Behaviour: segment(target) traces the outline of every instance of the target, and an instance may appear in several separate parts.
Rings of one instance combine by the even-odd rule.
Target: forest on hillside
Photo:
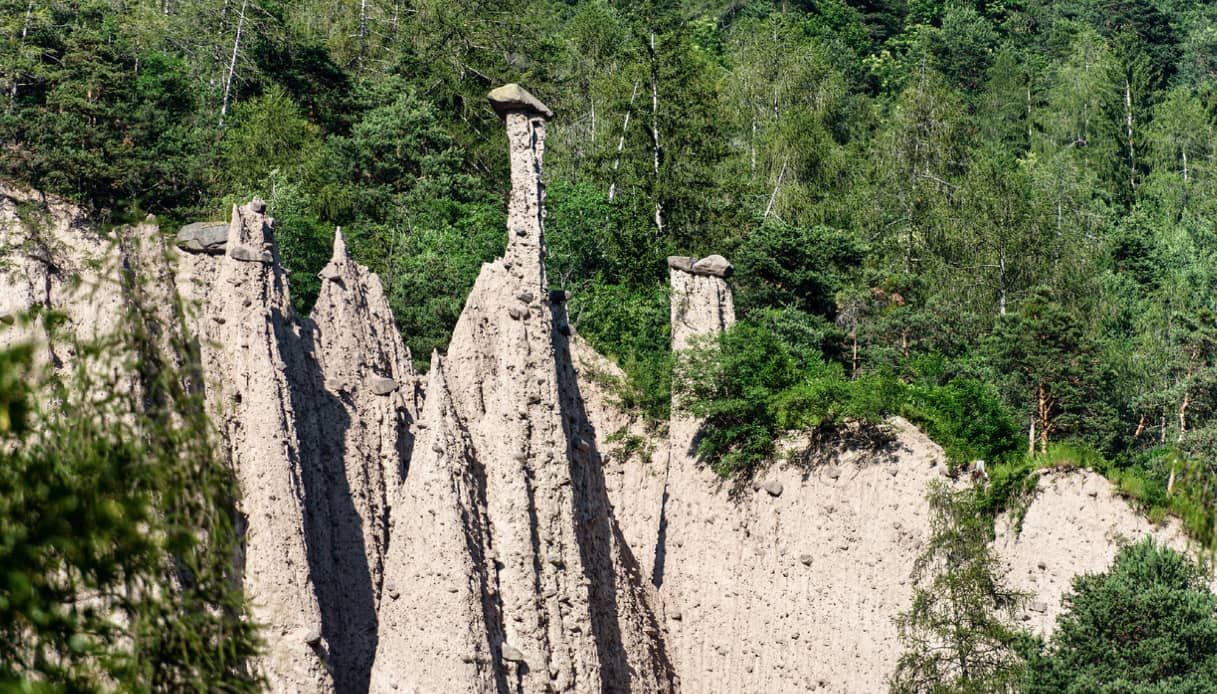
[[[400,329],[420,366],[446,341],[480,265],[501,252],[508,161],[499,122],[483,95],[501,82],[520,82],[557,112],[547,146],[549,276],[554,287],[571,291],[570,311],[579,332],[628,372],[620,398],[655,423],[664,420],[671,398],[666,255],[720,253],[733,260],[740,324],[717,352],[689,365],[703,376],[688,402],[717,425],[702,451],[722,473],[749,468],[769,456],[779,431],[897,413],[918,420],[959,461],[988,458],[1015,488],[1031,466],[1064,460],[1101,469],[1149,506],[1186,515],[1207,506],[1210,486],[1174,482],[1209,480],[1217,460],[1217,3],[1176,0],[715,0],[455,2],[451,0],[2,0],[0,30],[0,175],[77,201],[109,224],[157,214],[164,226],[226,215],[230,204],[258,194],[269,202],[298,309],[312,304],[335,225],[344,228],[355,255],[385,281]],[[1212,523],[1194,517],[1191,529],[1207,534]]]

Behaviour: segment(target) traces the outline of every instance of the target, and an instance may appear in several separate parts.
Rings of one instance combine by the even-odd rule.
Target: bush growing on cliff
[[[1217,691],[1217,597],[1209,590],[1207,576],[1191,558],[1148,539],[1122,549],[1107,572],[1075,577],[1072,593],[1065,597],[1066,611],[1057,619],[1057,628],[1043,653],[1031,659],[1022,690],[1030,693],[1067,692],[1129,693]]]
[[[905,649],[889,682],[892,694],[932,693],[982,693],[1011,691],[1021,673],[1023,654],[1033,641],[1014,626],[1014,615],[1030,596],[1006,586],[1001,560],[989,544],[992,539],[992,517],[978,511],[978,493],[971,489],[955,491],[941,481],[932,483],[927,498],[930,510],[931,534],[926,547],[914,563],[912,578],[916,586],[911,607],[895,619]]]
[[[783,343],[764,328],[742,321],[719,337],[718,342],[677,356],[677,376],[674,380],[674,398],[689,412],[704,419],[697,452],[720,476],[745,471],[772,455],[779,426],[775,405],[776,397],[799,381],[794,361]]]
[[[188,345],[176,328],[153,323],[156,313],[131,286],[124,293],[132,313],[115,337],[102,343],[72,345],[80,357],[72,378],[43,380],[33,366],[29,348],[0,352],[0,573],[0,691],[257,691],[263,684],[248,663],[260,648],[255,624],[248,620],[233,561],[239,549],[235,503],[237,488],[231,469],[214,452]],[[42,385],[54,396],[55,408],[35,406],[31,383]],[[136,390],[114,386],[112,374],[135,374]],[[54,316],[45,313],[37,319],[54,324]]]
[[[816,360],[801,367],[783,341],[764,325],[744,321],[725,332],[717,341],[678,355],[674,389],[677,402],[684,410],[705,420],[699,438],[698,455],[722,476],[745,473],[774,456],[776,440],[786,431],[831,427],[848,420],[877,424],[883,416],[899,411],[904,386],[887,373],[869,374],[850,382],[840,365]]]
[[[679,356],[676,384],[679,403],[687,412],[706,418],[698,453],[722,476],[748,470],[772,457],[777,439],[785,432],[831,428],[849,420],[877,426],[888,415],[901,414],[920,425],[943,447],[953,463],[960,464],[978,458],[996,462],[1019,458],[1019,435],[1013,421],[992,387],[971,379],[957,378],[942,386],[934,384],[908,385],[888,370],[866,372],[851,381],[841,364],[809,357],[795,358],[786,342],[764,323],[742,321],[714,342]]]

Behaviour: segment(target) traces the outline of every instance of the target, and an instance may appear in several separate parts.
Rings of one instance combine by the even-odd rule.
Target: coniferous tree
[[[1022,667],[1021,653],[1029,639],[1013,626],[1014,613],[1025,604],[1029,596],[1007,587],[1001,561],[989,544],[992,533],[991,519],[977,512],[976,497],[971,490],[953,491],[942,482],[933,483],[927,496],[931,514],[931,536],[914,565],[912,577],[916,584],[912,607],[895,619],[905,649],[888,684],[892,693],[1013,692]]]
[[[1089,691],[1094,692],[1212,692],[1217,678],[1217,600],[1209,589],[1203,572],[1189,557],[1148,539],[1120,550],[1109,571],[1075,577],[1071,593],[1065,597],[1066,611],[1057,619],[1057,627],[1043,654],[1030,660],[1023,689],[1029,692]]]

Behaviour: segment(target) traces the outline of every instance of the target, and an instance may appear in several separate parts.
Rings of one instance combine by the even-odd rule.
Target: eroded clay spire
[[[434,601],[411,598],[394,577],[400,598],[382,601],[382,645],[373,682],[418,682],[421,689],[469,693],[487,691],[486,682],[510,683],[511,690],[529,694],[599,691],[669,692],[674,688],[656,621],[632,559],[620,541],[605,492],[595,434],[580,407],[566,340],[571,333],[564,311],[551,301],[544,269],[542,158],[548,109],[515,85],[492,92],[490,101],[504,119],[510,146],[512,187],[507,213],[508,244],[503,259],[484,264],[456,325],[442,370],[428,390],[424,431],[403,490],[412,495],[395,509],[390,551],[407,548],[403,565],[390,558],[391,575],[444,594],[452,603],[444,609],[473,625],[484,624],[466,640],[434,648],[410,624],[434,619],[415,606]],[[462,561],[482,568],[476,587]],[[423,547],[451,547],[437,552],[422,552]],[[453,503],[462,494],[473,494],[462,504]]]
[[[323,281],[312,314],[312,344],[321,379],[315,401],[317,412],[316,446],[327,484],[324,505],[314,504],[312,517],[330,539],[328,554],[322,564],[331,580],[318,587],[333,649],[331,656],[338,691],[365,691],[376,647],[377,610],[381,599],[384,558],[387,549],[389,504],[397,492],[412,445],[410,428],[416,417],[420,390],[410,354],[394,322],[387,295],[378,277],[349,256],[341,229],[335,232],[332,259],[319,274]]]
[[[331,263],[344,263],[348,261],[349,257],[345,240],[341,227],[337,227],[335,233],[334,242],[333,240]]]
[[[504,260],[514,275],[537,293],[548,289],[544,271],[544,184],[542,180],[542,168],[547,120],[553,117],[552,111],[524,89],[515,84],[508,84],[489,93],[488,98],[493,108],[504,119],[509,142],[512,191],[508,206],[508,242]]]
[[[489,545],[484,492],[469,436],[458,418],[440,355],[432,353],[425,406],[419,424],[419,445],[412,459],[409,475],[392,500],[392,537],[386,557],[383,598],[379,610],[379,634],[370,692],[479,692],[502,691],[506,685],[505,670],[501,665],[503,642],[494,596],[497,591],[494,555]]]

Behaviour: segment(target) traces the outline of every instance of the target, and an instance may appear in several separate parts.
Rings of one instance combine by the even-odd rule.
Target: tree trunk
[[[219,122],[219,127],[223,127],[224,121],[227,114],[228,106],[230,101],[232,81],[235,73],[235,68],[239,53],[240,42],[242,35],[248,0],[243,0],[239,16],[238,24],[234,41],[232,54],[226,78],[221,111]]]
[[[1028,434],[1028,456],[1034,455],[1036,438],[1036,417],[1033,415],[1030,419]]]
[[[1183,396],[1182,402],[1178,411],[1178,417],[1179,427],[1177,441],[1181,443],[1187,430],[1186,419],[1186,412],[1190,405],[1190,395],[1189,391],[1185,390]]]
[[[852,357],[851,380],[856,380],[857,378],[859,365],[858,364],[858,343],[855,330],[851,333],[852,343]]]
[[[651,130],[653,143],[653,165],[655,181],[655,222],[658,234],[663,234],[663,227],[662,204],[659,198],[659,182],[661,150],[658,120],[658,61],[656,49],[656,38],[653,30],[650,35],[651,76],[652,106],[652,126]]]
[[[623,122],[622,130],[617,148],[616,155],[613,166],[614,177],[619,168],[623,151],[625,139],[633,107],[638,91],[640,84],[640,80],[636,80]],[[614,200],[616,192],[616,185],[615,180],[610,185],[609,194],[608,196],[610,201]]]
[[[367,0],[361,0],[360,11],[360,20],[358,36],[360,43],[359,57],[361,63],[366,53],[367,17]]]
[[[219,16],[217,36],[214,48],[214,55],[217,62],[221,60],[222,56],[222,47],[221,43],[223,38],[225,28],[225,24],[229,7],[230,0],[224,0]]]
[[[771,213],[778,193],[782,184],[787,168],[787,161],[784,160],[783,165],[780,171],[779,177],[773,190],[765,211],[763,215],[763,220],[768,218]]]
[[[756,154],[756,144],[755,144],[757,129],[757,120],[754,112],[751,122],[751,137],[749,143],[750,150],[751,180],[755,182],[756,174],[757,159]]]
[[[1131,83],[1126,79],[1125,88],[1126,128],[1128,147],[1128,161],[1130,169],[1130,191],[1135,185],[1135,160],[1133,134],[1133,116],[1131,100]]]
[[[999,253],[999,316],[1005,316],[1007,313],[1007,297],[1006,274],[1006,265],[1003,251],[1003,253]]]
[[[19,55],[27,39],[30,26],[32,19],[32,12],[34,5],[34,0],[30,0],[27,7],[27,10],[19,43],[17,53]],[[10,89],[10,103],[9,112],[11,113],[14,108],[19,89],[19,78],[18,73],[15,69],[12,79],[12,83]]]
[[[1037,401],[1039,424],[1040,429],[1039,436],[1041,453],[1045,453],[1047,448],[1050,425],[1051,411],[1053,408],[1053,402],[1048,398],[1044,383],[1038,385]]]
[[[1034,125],[1032,118],[1032,101],[1031,78],[1029,74],[1026,89],[1026,103],[1027,125],[1028,145],[1032,144],[1033,138]]]

